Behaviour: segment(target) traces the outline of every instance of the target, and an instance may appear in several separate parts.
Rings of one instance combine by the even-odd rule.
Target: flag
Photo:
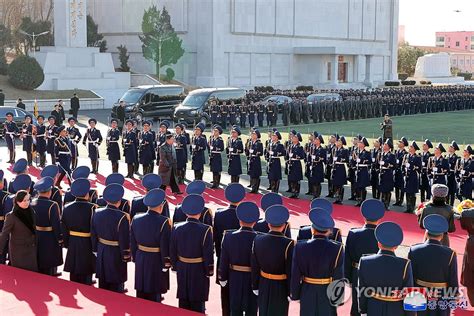
[[[38,118],[39,113],[38,110],[38,104],[36,98],[34,102],[34,107],[33,112],[35,113],[33,113],[36,118]]]

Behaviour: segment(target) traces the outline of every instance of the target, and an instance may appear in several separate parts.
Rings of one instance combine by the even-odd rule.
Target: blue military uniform
[[[15,161],[15,137],[20,134],[19,133],[19,129],[14,121],[5,121],[3,125],[3,133],[5,137],[5,141],[6,141],[9,153],[9,159],[8,163],[14,163]],[[7,118],[9,116],[13,117],[13,113],[9,112],[5,114]]]
[[[261,101],[258,105],[257,112],[257,117],[258,125],[259,127],[263,127],[264,116],[265,110],[265,106]]]
[[[318,134],[317,136],[315,135],[320,141],[320,145],[313,144],[310,149],[306,158],[309,170],[308,171],[308,184],[311,183],[313,187],[309,189],[313,194],[313,198],[319,198],[322,190],[321,185],[324,181],[324,168],[326,163],[327,153],[325,148],[321,144],[324,144],[324,140],[322,136]]]
[[[168,289],[169,279],[169,275],[165,272],[171,266],[170,259],[169,250],[171,230],[171,223],[168,217],[161,215],[162,209],[156,212],[165,201],[165,192],[160,189],[153,189],[147,193],[144,199],[144,204],[149,208],[147,212],[135,216],[131,225],[131,251],[133,260],[135,263],[135,288],[137,291],[137,297],[155,301],[161,301],[161,294],[166,293]]]
[[[279,185],[282,178],[282,172],[281,161],[280,157],[284,157],[286,153],[283,144],[281,144],[279,140],[281,140],[281,135],[277,130],[272,133],[278,138],[278,142],[271,142],[270,147],[268,153],[268,162],[267,167],[268,179],[270,183],[270,190],[275,193],[279,192]]]
[[[252,272],[252,288],[258,295],[258,303],[259,315],[265,316],[269,315],[274,316],[287,315],[289,304],[288,300],[291,276],[291,266],[294,244],[293,240],[284,236],[282,232],[270,231],[269,233],[256,236],[254,241],[251,264]],[[266,210],[265,215],[265,220],[270,224],[276,226],[284,225],[288,221],[289,213],[287,209],[281,205],[273,205]]]
[[[263,146],[260,140],[261,135],[258,130],[255,129],[251,132],[257,135],[257,141],[250,141],[247,149],[246,154],[248,158],[247,165],[248,163],[248,174],[250,177],[251,193],[257,193],[260,185],[260,178],[262,174],[261,157],[263,154]]]
[[[405,288],[413,286],[413,274],[410,260],[398,257],[392,251],[380,249],[378,253],[373,255],[363,256],[359,262],[358,287],[362,289],[382,287],[401,291]],[[412,313],[404,310],[402,295],[382,293],[372,291],[358,296],[358,300],[359,312],[368,316],[388,316],[411,315]],[[396,224],[392,222],[385,222],[378,225],[375,231],[376,240],[385,247],[390,248],[399,246],[403,239],[403,233],[400,227]]]
[[[214,265],[213,248],[213,236],[212,227],[202,223],[198,220],[194,218],[188,217],[187,221],[176,224],[173,228],[171,234],[170,253],[170,257],[173,270],[177,272],[177,297],[179,300],[179,307],[202,313],[205,313],[205,303],[208,299],[210,283],[210,278],[213,274]],[[191,216],[199,214],[204,207],[204,200],[201,195],[193,194],[189,194],[183,201],[183,210],[187,215]]]
[[[143,175],[150,173],[153,166],[155,155],[155,151],[154,146],[155,142],[155,138],[154,134],[150,131],[141,131],[139,139],[139,162],[143,168]],[[144,126],[146,125],[150,126],[150,122],[145,121],[143,124]]]
[[[389,151],[383,151],[380,157],[379,163],[380,167],[379,182],[379,190],[381,194],[381,198],[384,203],[387,211],[389,206],[391,198],[391,194],[393,190],[394,186],[394,169],[396,165],[396,156]],[[387,141],[388,146],[392,147],[389,139]]]
[[[88,128],[84,136],[83,141],[84,145],[88,144],[88,157],[90,158],[92,167],[92,173],[97,173],[98,171],[99,147],[103,140],[100,130],[94,127],[95,128]],[[93,122],[97,123],[97,120],[90,118],[89,123]]]
[[[427,138],[424,142],[424,147],[426,147],[421,154],[422,166],[420,185],[420,192],[421,202],[425,202],[425,200],[430,200],[431,198],[431,187],[429,179],[429,171],[428,169],[430,157],[433,155],[429,152],[429,148],[433,148],[433,145]]]
[[[415,154],[406,154],[402,161],[405,180],[404,182],[405,184],[404,192],[406,193],[407,206],[406,211],[407,213],[411,213],[415,210],[416,200],[416,195],[419,191],[420,175],[422,168],[422,164],[421,157]],[[420,149],[415,142],[412,142],[411,145],[416,150]]]
[[[344,136],[341,136],[338,141],[342,143],[341,147],[336,147],[333,152],[332,183],[336,199],[335,204],[342,204],[344,197],[344,186],[347,182],[346,164],[349,162],[349,151],[343,147],[346,143]]]
[[[449,189],[448,198],[448,203],[452,206],[454,205],[454,201],[456,197],[457,192],[456,171],[456,166],[458,165],[458,161],[460,158],[455,152],[451,154],[448,154],[447,159],[448,160],[449,168],[447,175],[447,185]],[[456,151],[460,149],[456,142],[454,141],[453,140],[449,147],[452,147],[454,151]]]
[[[336,308],[327,295],[327,289],[330,283],[344,278],[344,252],[342,243],[337,242],[328,239],[327,235],[334,227],[334,221],[326,210],[319,208],[315,208],[310,211],[309,216],[313,227],[317,233],[310,240],[299,242],[295,245],[293,252],[293,256],[291,278],[291,298],[294,300],[300,300],[300,315],[337,315]]]
[[[224,150],[224,142],[221,136],[216,137],[212,136],[209,141],[209,153],[210,169],[213,174],[213,184],[211,188],[215,189],[219,187],[220,183],[222,168],[222,153]],[[212,130],[217,130],[220,136],[224,130],[218,125],[214,125]]]
[[[358,271],[360,258],[365,255],[371,255],[378,252],[378,247],[377,240],[375,237],[375,230],[376,226],[374,223],[381,219],[384,215],[385,208],[383,203],[377,199],[370,199],[363,202],[361,206],[361,213],[365,219],[366,223],[363,227],[350,229],[346,241],[344,268],[345,277],[352,286],[352,298],[351,315],[355,316],[359,315],[357,297]]]
[[[71,168],[71,146],[69,137],[65,136],[58,136],[55,141],[56,162],[58,162],[59,170],[59,176],[56,182],[56,187],[61,188],[60,184],[62,180],[66,175],[68,182],[70,182]],[[59,133],[66,128],[62,126],[58,128],[58,133]]]
[[[372,193],[372,197],[377,199],[381,198],[378,190],[378,186],[379,168],[380,167],[379,162],[380,157],[381,153],[381,149],[379,148],[373,148],[370,150],[371,156],[371,181]],[[381,137],[379,141],[379,143],[381,143]]]
[[[288,183],[292,194],[289,198],[297,198],[300,192],[300,182],[303,178],[303,171],[301,163],[301,160],[304,160],[306,158],[306,154],[303,148],[300,143],[302,140],[301,134],[297,133],[293,133],[292,136],[297,138],[299,142],[290,144],[288,149],[286,158],[288,161],[288,166],[289,170],[288,175]]]
[[[357,195],[356,198],[358,202],[356,206],[360,206],[367,196],[367,192],[366,188],[371,184],[370,174],[371,160],[371,153],[364,149],[359,151],[354,162],[355,172],[355,187]],[[364,143],[365,147],[369,145],[365,137],[364,137],[359,141]]]
[[[105,185],[107,186],[111,184],[118,184],[123,187],[124,182],[124,178],[122,174],[117,173],[113,173],[106,177]],[[126,199],[122,197],[120,201],[119,211],[120,210],[126,214],[130,214],[130,202]],[[97,198],[96,204],[100,207],[106,207],[107,205],[107,201],[104,196]]]
[[[83,178],[87,179],[90,174],[90,168],[87,166],[79,166],[73,171],[71,176],[72,180],[76,180],[82,178]],[[64,195],[64,198],[63,205],[65,205],[70,202],[74,202],[75,198],[72,194],[71,190],[67,190]],[[97,191],[94,189],[89,189],[89,201],[94,204],[96,204],[98,196],[97,195]]]
[[[154,189],[159,189],[162,183],[162,180],[160,176],[155,174],[146,174],[142,179],[142,185],[145,189],[147,193],[148,192]],[[130,217],[133,219],[137,214],[142,213],[147,213],[148,207],[144,203],[144,196],[135,196],[132,200],[130,210]],[[169,208],[169,203],[165,198],[163,209],[160,214],[168,218],[170,217]]]
[[[97,207],[97,205],[84,198],[90,192],[90,184],[88,180],[80,177],[71,184],[71,195],[76,199],[65,205],[61,220],[62,231],[64,239],[64,247],[67,248],[67,252],[64,267],[64,271],[69,272],[71,281],[78,282],[84,284],[90,284],[92,279],[92,275],[95,271],[96,265],[96,258],[92,251],[91,232],[91,225],[93,216]]]
[[[0,189],[0,232],[3,228],[6,214],[8,213],[6,207],[5,203],[10,193],[6,191],[6,187],[4,181],[4,174],[3,170],[0,170],[0,180],[4,185],[2,189],[1,191]],[[6,254],[8,250],[8,246],[6,246],[3,250],[1,255],[0,256],[0,264],[5,264],[6,260]]]
[[[20,175],[28,173],[28,169],[27,160],[23,158],[19,158],[14,164],[12,169],[13,173],[17,174],[17,178]],[[15,177],[8,185],[8,190],[11,194],[15,194],[17,191],[14,187],[14,183]],[[30,180],[30,192],[34,192],[33,191],[34,182]]]
[[[32,165],[33,153],[33,125],[31,122],[28,124],[23,124],[21,132],[21,137],[23,141],[23,151],[26,152],[28,163],[28,165]],[[28,114],[25,118],[28,117],[32,118]]]
[[[117,128],[110,128],[107,133],[106,140],[107,151],[108,159],[111,161],[112,165],[112,172],[117,174],[118,170],[118,166],[119,168],[118,162],[120,159],[120,149],[119,144],[120,134],[120,130]],[[118,123],[117,119],[112,119],[111,122],[115,122]]]
[[[413,245],[408,254],[408,259],[410,259],[413,271],[414,284],[418,287],[423,287],[429,290],[437,289],[441,295],[437,299],[448,296],[448,290],[451,291],[450,296],[458,293],[451,293],[458,288],[458,274],[456,252],[450,248],[441,245],[441,242],[429,236],[438,236],[442,235],[448,231],[448,223],[445,218],[437,214],[432,214],[424,218],[423,224],[428,234],[428,240],[421,244]],[[436,304],[435,310],[429,307],[426,311],[419,311],[418,316],[429,315],[449,316],[451,312],[450,308],[443,309]],[[436,258],[436,264],[433,264],[433,258]]]
[[[97,253],[96,275],[99,280],[99,288],[107,289],[112,291],[119,292],[123,290],[123,284],[127,279],[127,262],[131,260],[130,253],[130,244],[129,215],[123,212],[115,206],[108,204],[107,206],[96,210],[92,220],[92,250]],[[118,184],[109,184],[104,191],[104,199],[110,203],[115,203],[120,201],[124,193],[123,187]]]
[[[230,125],[235,125],[236,123],[237,114],[238,110],[237,106],[232,102],[229,106],[229,121]]]
[[[264,212],[270,207],[274,205],[283,205],[283,201],[282,196],[274,192],[270,192],[265,194],[261,199],[261,208]],[[268,233],[270,230],[267,221],[263,218],[258,220],[254,227],[254,230],[261,233]],[[286,237],[291,238],[291,229],[290,224],[291,223],[287,222],[284,229],[283,233]]]
[[[472,199],[473,182],[474,174],[474,161],[472,157],[466,158],[462,157],[459,161],[457,168],[457,174],[459,186],[459,196],[463,199]],[[474,152],[469,144],[464,150],[472,156]]]
[[[78,147],[78,143],[82,140],[82,136],[78,128],[77,127],[73,125],[66,128],[69,137],[71,146],[70,145],[71,150],[72,166],[72,170],[76,169],[79,154]],[[68,123],[69,122],[73,121],[75,124],[76,120],[77,119],[72,117],[68,119]]]
[[[205,189],[205,183],[201,180],[196,180],[188,184],[186,188],[186,192],[189,196],[189,194],[195,194],[202,195]],[[213,221],[212,212],[208,207],[204,206],[201,211],[199,221],[207,225],[212,226]],[[174,224],[186,221],[187,217],[182,208],[182,204],[178,204],[175,208],[173,216],[173,222]]]
[[[40,161],[39,165],[40,167],[44,167],[46,163],[46,149],[47,151],[46,138],[47,134],[46,133],[46,126],[43,124],[37,124],[36,127],[36,133],[35,137],[36,143],[36,151],[39,155]],[[42,116],[38,116],[38,118],[40,117],[45,118]]]
[[[51,191],[51,195],[49,199],[57,203],[59,207],[60,212],[62,215],[63,205],[63,199],[62,194],[59,188],[55,186],[53,186]],[[59,167],[56,165],[48,165],[42,170],[40,174],[40,178],[47,177],[51,177],[52,179],[56,179],[56,177],[59,171]]]
[[[55,118],[56,117],[50,116],[47,120],[51,123],[47,126],[46,130],[47,134],[47,153],[51,155],[51,163],[54,164],[56,163],[55,142],[57,136],[57,132],[58,126],[56,126],[54,122]]]
[[[193,136],[191,143],[191,149],[192,170],[194,170],[195,180],[202,180],[204,170],[205,158],[205,151],[207,148],[207,142],[205,137],[201,134],[198,136]],[[206,127],[202,124],[198,124],[194,129],[198,129],[203,133]]]
[[[331,215],[333,211],[332,203],[324,198],[316,198],[311,201],[310,209],[318,208],[322,208]],[[308,240],[312,238],[311,225],[305,225],[300,227],[297,237],[297,241],[304,240]],[[331,232],[332,233],[328,235],[328,239],[336,241],[342,243],[342,234],[339,228],[333,227]]]
[[[137,135],[133,129],[127,129],[123,131],[122,136],[123,155],[124,155],[125,162],[127,165],[127,178],[134,178],[134,167],[138,162],[137,150],[136,145],[137,139]],[[125,124],[133,124],[131,120],[127,120]]]
[[[221,125],[223,128],[227,128],[228,120],[229,107],[224,101],[223,103],[220,107],[220,111]]]
[[[223,287],[228,289],[229,305],[230,315],[243,315],[244,311],[246,315],[257,315],[257,298],[252,291],[251,280],[251,258],[253,242],[258,233],[254,231],[251,227],[243,226],[238,229],[226,231],[222,240],[222,247],[220,255],[220,262],[218,266],[218,280]],[[250,225],[258,220],[259,214],[259,210],[256,204],[252,202],[244,202],[239,205],[235,211],[238,219],[239,220]]]
[[[447,174],[449,170],[449,161],[441,155],[439,157],[435,156],[430,157],[428,164],[428,170],[429,176],[431,180],[431,185],[438,184],[442,184],[447,185]],[[446,151],[443,146],[440,142],[436,148],[440,150],[442,154]]]
[[[184,180],[186,176],[186,168],[188,157],[188,150],[189,140],[188,135],[184,133],[184,124],[176,124],[175,128],[181,128],[181,132],[175,135],[175,143],[176,155],[177,167],[176,165],[177,171],[177,175],[179,184],[184,184]]]
[[[242,173],[241,159],[241,155],[244,151],[244,147],[241,138],[240,140],[241,131],[237,126],[233,126],[232,133],[236,133],[240,137],[233,138],[229,138],[227,143],[226,150],[227,155],[228,159],[228,173],[231,177],[231,183],[239,182],[239,177]]]

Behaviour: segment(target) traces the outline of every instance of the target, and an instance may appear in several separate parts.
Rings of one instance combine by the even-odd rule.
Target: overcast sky
[[[435,46],[435,31],[474,31],[474,0],[400,0],[399,25],[405,25],[405,38],[411,45],[418,45]],[[460,10],[459,14],[454,10]]]

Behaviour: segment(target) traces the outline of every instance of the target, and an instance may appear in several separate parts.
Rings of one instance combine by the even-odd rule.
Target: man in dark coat
[[[292,196],[291,194],[290,198],[298,198],[300,191],[300,182],[303,178],[303,172],[301,162],[305,160],[306,156],[304,149],[301,145],[302,138],[301,134],[293,130],[291,134],[291,143],[288,148],[287,153],[286,159],[288,162],[288,170],[289,168],[288,177],[288,185],[291,190]]]
[[[384,120],[381,124],[380,122],[381,130],[383,130],[383,139],[384,143],[387,139],[390,139],[393,143],[393,133],[392,120],[391,120],[389,115],[385,113]]]
[[[21,98],[18,98],[17,103],[17,107],[22,109],[25,110],[25,104],[23,103]]]
[[[80,109],[80,105],[79,98],[78,98],[76,93],[74,93],[72,98],[70,99],[70,103],[71,113],[74,118],[77,118],[79,109]]]
[[[244,151],[243,143],[240,137],[241,133],[240,128],[236,126],[233,126],[231,132],[231,136],[228,141],[226,151],[228,158],[228,172],[231,177],[231,183],[239,183],[239,178],[242,173],[241,159],[241,155]]]
[[[173,193],[182,194],[179,188],[177,179],[176,175],[177,171],[177,156],[175,146],[174,147],[175,140],[172,134],[169,131],[165,136],[166,140],[164,144],[160,146],[159,153],[160,160],[159,161],[158,173],[162,179],[162,184],[161,188],[165,191],[166,186],[170,186]]]
[[[175,124],[175,132],[176,132],[174,136],[175,140],[175,145],[177,161],[177,166],[176,164],[177,172],[178,184],[183,184],[186,177],[186,168],[188,157],[188,146],[190,141],[189,136],[185,131],[185,127],[182,123]]]
[[[2,89],[0,89],[0,106],[4,106],[5,96],[5,94],[4,94]]]
[[[261,159],[262,154],[263,156],[263,146],[260,139],[261,137],[260,131],[257,129],[252,129],[249,145],[246,149],[247,162],[248,168],[248,173],[250,177],[251,193],[258,193],[259,188],[260,184],[260,178],[262,174]]]
[[[209,149],[209,159],[210,169],[213,174],[213,179],[211,188],[215,189],[219,188],[221,176],[222,168],[222,152],[224,152],[224,142],[221,136],[223,129],[218,125],[213,125],[213,135],[210,137],[208,151]]]
[[[203,135],[205,128],[204,124],[199,123],[201,124],[197,124],[194,130],[194,135],[192,138],[190,148],[191,152],[192,166],[192,170],[194,170],[194,180],[202,180],[203,175],[204,171],[205,157],[205,151],[207,148],[207,144],[206,139]]]
[[[120,123],[119,126],[123,127],[125,122],[125,103],[122,99],[122,101],[120,101],[118,106],[116,110],[117,119],[118,119]]]
[[[90,128],[88,128],[84,136],[83,141],[83,145],[86,145],[86,141],[88,144],[88,155],[91,161],[92,173],[97,174],[99,166],[99,147],[103,140],[100,130],[96,128],[97,120],[91,117],[88,121]]]
[[[107,133],[106,140],[107,153],[109,161],[111,161],[112,167],[112,173],[118,173],[119,165],[118,161],[120,160],[120,150],[119,146],[120,132],[117,127],[118,123],[117,119],[111,119],[110,128]]]

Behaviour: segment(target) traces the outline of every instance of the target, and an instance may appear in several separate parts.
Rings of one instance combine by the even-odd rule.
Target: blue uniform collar
[[[366,224],[365,223],[364,228],[375,229],[377,225],[371,224]]]
[[[199,219],[191,218],[192,217],[187,217],[186,221],[189,222],[196,222],[196,223],[200,222]]]
[[[283,232],[271,231],[269,231],[268,234],[276,236],[283,236]]]
[[[254,231],[254,229],[250,227],[247,227],[241,226],[239,230],[244,231]]]
[[[429,239],[425,241],[425,243],[430,244],[441,245],[441,242],[437,240],[433,239]]]
[[[321,235],[313,235],[312,238],[313,239],[327,240],[328,238],[327,236]]]
[[[387,255],[396,256],[395,253],[396,252],[385,250],[380,249],[378,253],[379,254]]]

